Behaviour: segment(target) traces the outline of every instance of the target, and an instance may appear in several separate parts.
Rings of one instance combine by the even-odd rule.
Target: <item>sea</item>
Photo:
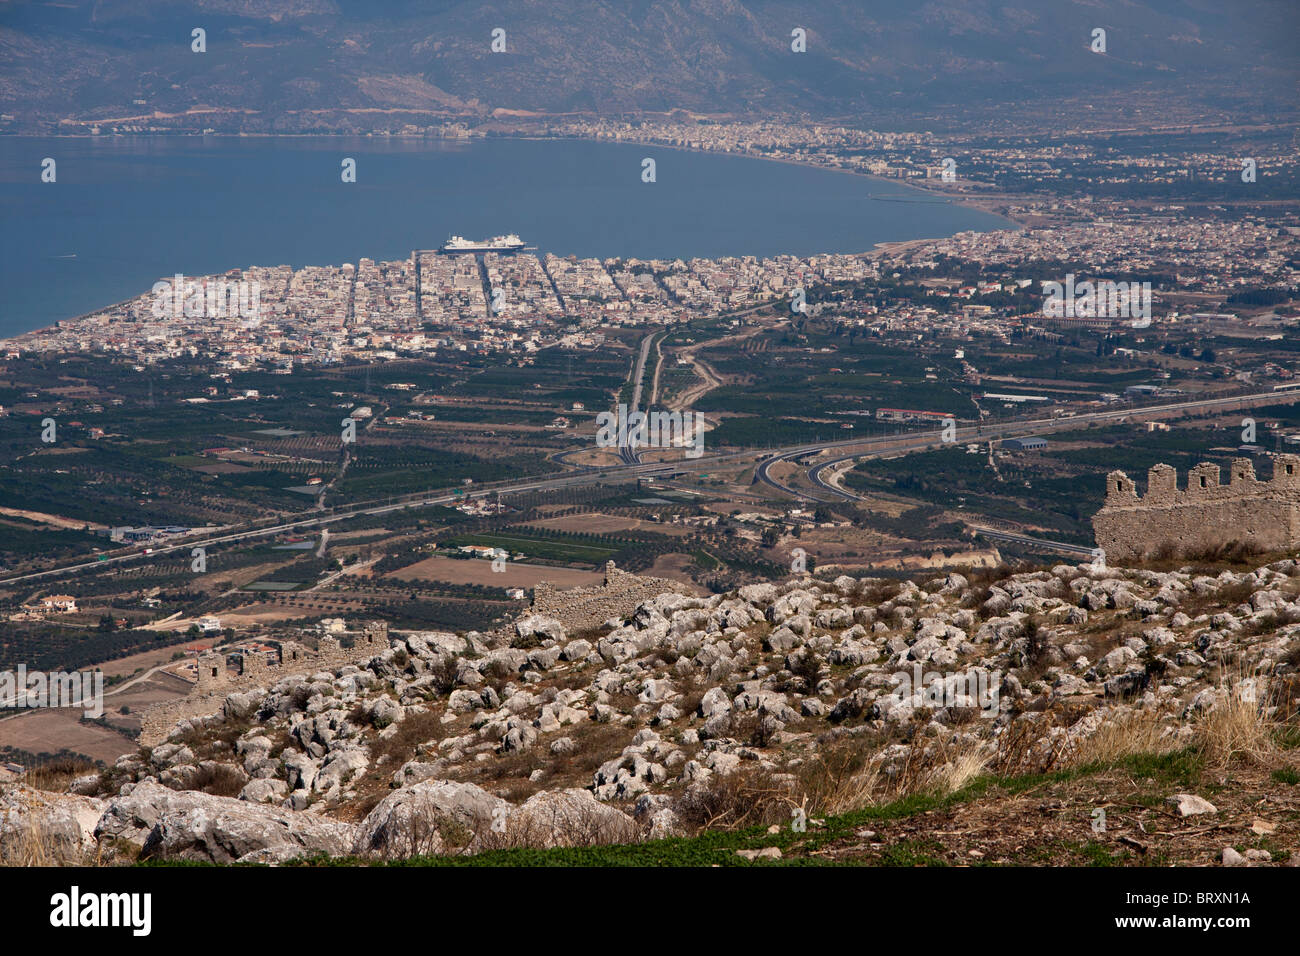
[[[212,274],[253,265],[337,265],[368,257],[380,262],[407,257],[413,249],[434,249],[454,233],[474,240],[515,232],[540,253],[586,257],[676,258],[865,252],[882,243],[1015,227],[1000,217],[944,200],[896,181],[755,158],[634,144],[502,137],[460,140],[383,137],[248,137],[200,136],[0,137],[0,339],[41,328],[146,292],[158,278]],[[353,160],[356,182],[343,182],[345,161]],[[653,160],[653,182],[646,182],[647,159]]]

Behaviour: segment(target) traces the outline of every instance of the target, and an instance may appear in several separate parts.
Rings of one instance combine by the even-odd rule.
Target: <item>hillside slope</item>
[[[178,723],[166,742],[72,781],[68,795],[7,787],[0,856],[127,861],[136,858],[271,862],[322,855],[374,861],[411,857],[527,863],[546,848],[587,847],[569,862],[745,862],[751,855],[842,862],[1296,862],[1300,820],[1297,707],[1300,702],[1300,563],[1290,558],[1247,571],[1107,569],[1065,565],[1024,573],[994,572],[975,582],[955,573],[917,581],[798,578],[704,598],[664,592],[623,618],[575,635],[555,620],[532,614],[498,635],[409,634],[375,657],[329,671],[281,677],[273,686],[228,695],[217,714]]]

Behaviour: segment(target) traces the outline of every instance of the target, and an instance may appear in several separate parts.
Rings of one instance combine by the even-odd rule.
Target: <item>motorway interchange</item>
[[[473,497],[498,496],[601,484],[608,480],[675,476],[685,471],[705,472],[747,461],[756,461],[754,481],[799,500],[826,501],[817,494],[784,484],[769,473],[774,464],[838,451],[843,453],[807,466],[808,478],[817,491],[841,500],[861,500],[858,496],[832,484],[825,474],[836,465],[855,460],[907,454],[944,446],[1047,434],[1096,423],[1119,422],[1141,413],[1145,419],[1300,400],[1300,391],[1270,391],[1146,406],[1134,406],[1046,419],[1018,419],[992,424],[951,428],[945,442],[942,428],[919,430],[904,436],[884,436],[789,446],[758,453],[749,449],[690,459],[688,467],[681,462],[640,463],[635,454],[624,456],[625,463],[601,468],[577,465],[578,470],[563,475],[528,478],[478,485],[474,491],[440,490],[332,508],[325,512],[302,512],[266,522],[255,522],[225,527],[216,534],[190,537],[147,548],[128,549],[0,579],[0,585],[57,578],[92,568],[101,568],[201,548],[205,550],[242,541],[320,528],[355,517],[379,515],[405,509],[457,503]]]

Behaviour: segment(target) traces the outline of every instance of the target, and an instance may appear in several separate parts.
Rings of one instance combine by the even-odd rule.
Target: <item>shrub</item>
[[[229,764],[212,762],[206,762],[198,768],[188,788],[216,796],[237,797],[247,782],[247,777],[241,770]]]

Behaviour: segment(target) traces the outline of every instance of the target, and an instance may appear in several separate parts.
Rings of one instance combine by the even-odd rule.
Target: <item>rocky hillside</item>
[[[950,574],[917,581],[797,578],[703,598],[664,593],[644,602],[630,616],[578,634],[545,617],[527,616],[502,635],[426,633],[395,636],[389,650],[358,665],[285,677],[269,687],[227,696],[218,714],[178,723],[166,742],[67,782],[65,793],[23,784],[0,793],[0,855],[8,860],[127,862],[139,858],[265,863],[325,855],[365,860],[492,853],[517,862],[540,850],[592,861],[735,862],[811,856],[862,862],[1053,862],[1296,863],[1300,830],[1300,680],[1300,563],[1287,559],[1249,570],[1186,567],[1166,572],[1062,565],[1023,573]]]
[[[1061,2],[1008,6],[989,0],[912,4],[842,0],[670,0],[473,3],[336,0],[212,0],[190,5],[161,0],[71,0],[54,4],[10,0],[0,27],[0,113],[14,118],[0,128],[66,132],[63,120],[264,133],[363,130],[447,117],[483,117],[495,110],[612,115],[680,109],[708,115],[808,116],[874,123],[960,123],[988,107],[1069,98],[1077,110],[1053,102],[1053,115],[1134,104],[1230,109],[1235,123],[1279,109],[1293,111],[1295,6],[1283,0],[1243,0],[1231,5],[1100,0],[1084,5]],[[1089,50],[1093,28],[1109,30],[1108,57]],[[807,30],[806,54],[791,53],[792,29]],[[206,29],[206,53],[191,52],[191,31]],[[492,30],[505,30],[505,53],[491,52]]]

